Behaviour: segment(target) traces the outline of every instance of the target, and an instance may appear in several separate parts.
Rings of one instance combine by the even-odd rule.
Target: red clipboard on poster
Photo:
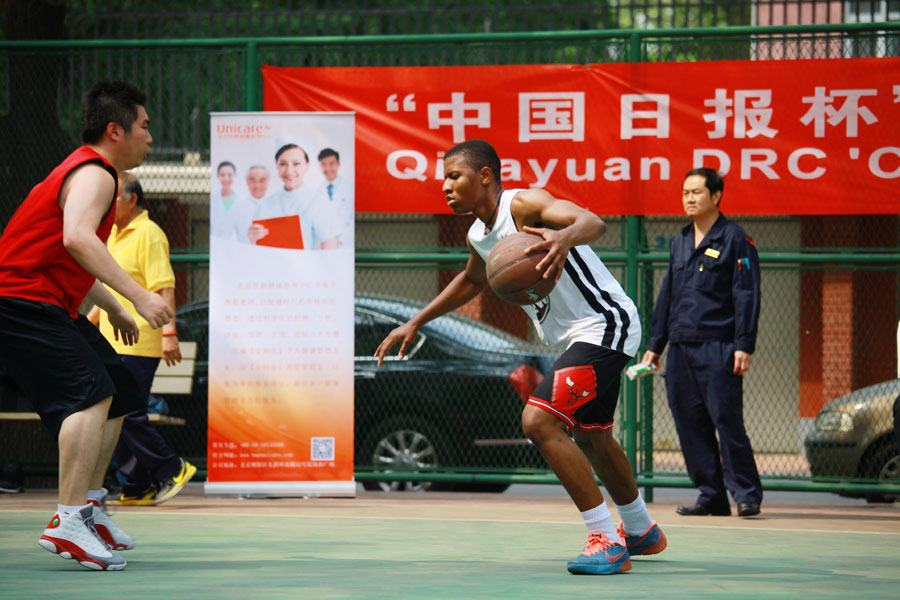
[[[304,249],[301,229],[299,215],[289,215],[289,216],[255,220],[252,223],[264,227],[268,230],[268,234],[264,237],[256,241],[256,245],[263,246],[291,249]]]

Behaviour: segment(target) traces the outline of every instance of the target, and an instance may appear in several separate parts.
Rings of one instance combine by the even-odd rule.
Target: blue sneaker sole
[[[569,563],[567,566],[568,571],[573,574],[600,575],[609,575],[621,573],[631,570],[632,566],[630,559],[627,559],[621,563],[608,564]]]

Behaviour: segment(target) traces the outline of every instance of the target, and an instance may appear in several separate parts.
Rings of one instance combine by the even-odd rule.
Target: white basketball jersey
[[[570,249],[562,276],[548,297],[538,303],[521,307],[531,318],[542,341],[548,345],[568,347],[575,342],[584,342],[609,348],[631,356],[636,354],[640,342],[641,328],[636,307],[618,282],[588,245],[580,245]],[[485,224],[478,218],[468,231],[468,239],[475,251],[487,262],[491,250],[498,241],[518,231],[510,209],[512,199],[520,190],[505,190],[501,195],[495,223],[491,231],[485,234]]]

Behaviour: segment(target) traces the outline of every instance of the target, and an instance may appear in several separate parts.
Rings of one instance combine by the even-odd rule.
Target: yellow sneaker
[[[163,482],[156,494],[155,503],[160,504],[170,499],[180,492],[188,481],[193,477],[197,470],[193,465],[182,459],[181,470],[177,475]]]
[[[156,504],[156,491],[152,489],[149,489],[137,495],[129,495],[121,494],[116,498],[107,498],[105,503],[120,506],[152,506]]]

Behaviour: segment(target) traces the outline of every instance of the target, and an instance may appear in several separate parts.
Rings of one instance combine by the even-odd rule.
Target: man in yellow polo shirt
[[[149,420],[146,409],[126,414],[113,459],[122,488],[121,495],[109,503],[128,505],[150,505],[162,503],[177,494],[196,472],[195,467],[175,454]],[[107,243],[109,251],[121,267],[147,291],[158,293],[175,312],[175,277],[170,263],[168,239],[161,228],[151,220],[143,206],[143,191],[137,178],[123,171],[120,175],[114,224]],[[140,331],[138,343],[128,346],[116,339],[109,319],[96,307],[89,312],[88,318],[95,323],[137,379],[143,394],[149,398],[151,385],[161,358],[169,365],[182,361],[174,318],[160,329],[153,329],[136,311],[132,303],[114,291],[110,290],[138,324]]]

